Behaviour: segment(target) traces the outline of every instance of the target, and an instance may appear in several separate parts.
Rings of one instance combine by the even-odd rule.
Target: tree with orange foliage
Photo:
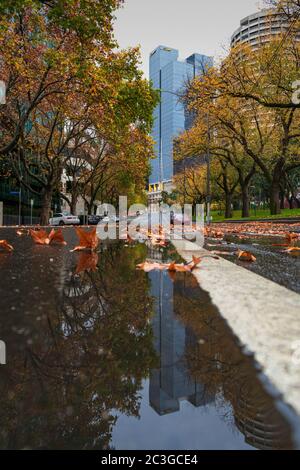
[[[3,16],[0,22],[0,52],[2,60],[1,78],[7,85],[7,99],[0,109],[0,154],[9,156],[22,185],[28,185],[15,162],[21,161],[22,169],[39,188],[42,200],[41,224],[48,223],[53,192],[59,190],[61,174],[67,159],[80,162],[92,160],[91,154],[100,152],[91,149],[92,141],[95,149],[96,138],[100,133],[106,140],[115,145],[114,136],[118,138],[123,130],[135,125],[145,137],[151,128],[153,109],[158,98],[139,70],[139,50],[134,48],[118,52],[112,33],[113,10],[122,2],[105,0],[94,7],[105,15],[97,20],[90,18],[93,2],[70,1],[61,18],[58,14],[62,7],[60,0],[50,5],[33,0],[26,0],[13,9],[3,5]],[[70,6],[81,8],[73,14]],[[78,194],[77,187],[71,206]],[[28,189],[34,192],[33,184]],[[86,32],[83,25],[87,26]]]
[[[246,46],[239,50],[239,54],[243,53],[247,60],[241,60],[241,56],[234,51],[225,61],[219,70],[213,68],[202,80],[196,79],[189,92],[189,107],[197,116],[194,127],[188,136],[192,135],[192,140],[208,142],[205,133],[209,116],[212,145],[214,149],[222,149],[222,155],[229,147],[232,156],[233,145],[237,148],[242,164],[246,161],[246,167],[251,172],[254,164],[265,177],[269,185],[270,191],[271,213],[277,215],[280,211],[280,186],[285,174],[300,166],[299,142],[300,136],[299,129],[300,117],[299,110],[293,109],[267,109],[254,100],[248,100],[243,97],[233,97],[227,91],[228,76],[236,74],[238,66],[244,67],[242,76],[247,77],[255,68],[257,63],[262,64],[265,56],[265,48],[272,48],[275,44],[271,44],[254,52],[250,47]]]

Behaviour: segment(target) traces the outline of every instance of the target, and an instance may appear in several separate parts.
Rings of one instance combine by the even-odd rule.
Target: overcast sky
[[[115,35],[121,48],[139,45],[141,46],[143,63],[142,67],[147,76],[149,55],[159,44],[179,49],[180,58],[184,59],[195,52],[211,55],[217,58],[224,54],[224,47],[228,47],[231,35],[238,27],[242,18],[258,10],[264,0],[125,0],[124,7],[118,11],[115,27]]]

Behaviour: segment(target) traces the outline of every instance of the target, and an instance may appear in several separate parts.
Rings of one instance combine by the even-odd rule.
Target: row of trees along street
[[[41,223],[47,225],[55,194],[67,201],[74,213],[78,197],[82,196],[90,213],[96,200],[113,203],[120,193],[126,193],[132,202],[142,197],[153,151],[152,139],[148,136],[152,125],[152,112],[159,98],[139,69],[140,55],[138,47],[120,51],[113,35],[114,12],[122,5],[123,0],[81,1],[75,0],[63,1],[17,0],[13,2],[4,0],[0,3],[0,54],[1,60],[0,79],[6,84],[6,103],[0,105],[0,178],[6,178],[10,174],[33,195],[41,196]],[[70,176],[68,192],[62,191],[62,176],[64,170]]]
[[[237,44],[230,52],[219,67],[214,67],[206,71],[203,77],[195,79],[190,85],[184,99],[195,118],[192,128],[180,136],[176,143],[176,159],[186,161],[193,160],[192,167],[187,163],[188,171],[177,176],[177,195],[186,197],[190,200],[206,200],[206,168],[203,164],[203,155],[211,154],[211,169],[213,202],[222,201],[225,207],[225,217],[232,218],[232,201],[235,196],[242,199],[242,217],[249,217],[249,212],[251,188],[266,193],[272,215],[279,214],[284,206],[284,201],[288,200],[291,207],[300,207],[300,201],[296,198],[300,185],[300,106],[295,99],[295,82],[300,79],[299,70],[300,46],[299,38],[300,8],[300,0],[288,0],[284,1],[268,1],[269,5],[280,10],[281,14],[286,16],[290,26],[287,31],[270,37],[256,49],[247,44]],[[191,170],[196,161],[197,170]]]

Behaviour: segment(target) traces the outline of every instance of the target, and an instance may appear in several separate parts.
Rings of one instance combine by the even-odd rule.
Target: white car
[[[100,222],[105,223],[111,223],[113,222],[118,223],[119,221],[119,217],[113,215],[111,216],[108,215],[108,216],[103,217]]]
[[[56,226],[73,225],[78,225],[80,224],[80,220],[78,216],[75,216],[64,212],[62,213],[55,213],[51,219],[50,217],[49,224],[50,225]]]

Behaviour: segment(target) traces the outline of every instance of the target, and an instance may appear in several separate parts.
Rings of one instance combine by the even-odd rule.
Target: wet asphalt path
[[[278,246],[273,246],[287,243],[283,237],[275,236],[251,236],[240,239],[238,236],[231,235],[225,235],[224,240],[220,241],[208,238],[205,247],[210,251],[228,252],[228,257],[224,254],[219,255],[226,259],[270,280],[279,284],[293,291],[300,293],[300,252],[295,255],[291,255],[285,252],[286,247]],[[253,263],[243,261],[239,261],[235,253],[239,249],[245,251],[249,251],[258,259]],[[300,247],[300,240],[293,245]],[[256,287],[259,289],[259,285]]]

